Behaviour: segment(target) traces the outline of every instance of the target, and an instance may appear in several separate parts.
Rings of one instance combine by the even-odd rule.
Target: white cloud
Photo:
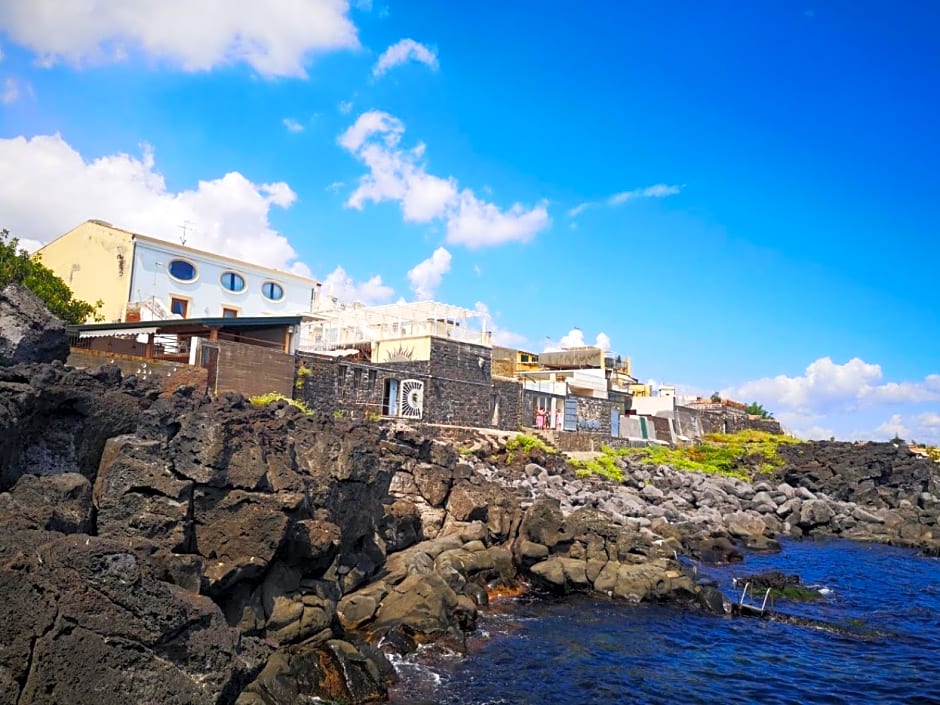
[[[905,439],[910,439],[910,430],[903,425],[901,414],[893,414],[890,418],[875,429],[875,433],[881,437],[899,437]]]
[[[211,0],[193,3],[188,0],[86,0],[79,2],[56,0],[6,0],[0,4],[0,27],[11,41],[27,47],[36,53],[41,64],[48,66],[63,61],[75,66],[122,61],[131,53],[139,53],[180,66],[187,71],[205,71],[221,65],[246,63],[263,76],[306,76],[305,66],[313,54],[359,47],[356,28],[347,16],[349,7],[347,0],[273,0],[263,3],[241,1]]]
[[[486,323],[486,329],[491,332],[492,338],[492,342],[496,345],[513,348],[523,348],[527,346],[528,342],[527,338],[523,335],[507,329],[500,327],[496,322],[488,307],[484,302],[479,301],[474,304],[474,310],[484,315]]]
[[[586,342],[583,331],[579,328],[573,328],[556,343],[549,339],[545,343],[544,352],[550,352],[573,348],[591,346],[600,348],[605,351],[610,351],[612,347],[610,338],[603,332],[598,333],[593,343]]]
[[[721,395],[741,400],[757,400],[769,408],[782,407],[806,414],[840,409],[849,410],[889,403],[908,403],[940,400],[940,375],[932,374],[919,382],[881,383],[884,375],[880,365],[868,363],[856,357],[843,364],[834,363],[829,357],[823,357],[810,364],[803,375],[793,377],[782,375],[750,381],[734,388],[723,390]]]
[[[619,205],[638,198],[661,198],[677,194],[681,191],[681,187],[674,185],[658,184],[653,186],[617,193],[610,197],[606,202],[610,205]]]
[[[589,208],[605,205],[610,206],[617,206],[632,200],[643,198],[663,198],[680,193],[683,187],[677,185],[658,184],[650,186],[617,193],[600,201],[590,201],[581,203],[567,211],[568,217],[576,217]]]
[[[444,247],[438,247],[429,258],[421,262],[407,272],[407,276],[416,300],[423,300],[432,299],[445,274],[450,270],[452,256]]]
[[[6,104],[10,104],[16,101],[20,94],[19,87],[15,79],[8,77],[4,79],[4,80],[0,89],[0,103]]]
[[[335,192],[341,189],[345,186],[345,182],[341,181],[333,181],[324,189],[331,192]]]
[[[441,177],[428,173],[423,160],[425,147],[422,143],[407,151],[399,146],[405,127],[398,118],[380,111],[364,112],[338,139],[339,144],[365,164],[370,172],[360,178],[358,187],[348,199],[346,206],[361,210],[367,202],[395,201],[401,207],[404,219],[409,222],[426,223],[437,220],[445,224],[447,242],[472,248],[528,241],[551,224],[545,204],[528,209],[517,203],[505,210],[480,199],[468,188],[460,189],[455,177]]]
[[[940,432],[940,414],[933,412],[926,412],[919,415],[916,419],[917,424],[922,427],[929,428],[933,428]]]
[[[57,135],[24,138],[0,139],[0,213],[4,213],[4,226],[23,238],[47,242],[88,219],[100,218],[126,229],[175,242],[180,238],[179,224],[189,221],[193,226],[187,237],[187,245],[263,265],[309,274],[309,269],[300,261],[286,237],[271,228],[267,217],[272,207],[288,208],[297,197],[286,183],[255,184],[237,171],[199,182],[195,188],[176,192],[168,190],[163,176],[157,171],[153,149],[144,144],[140,157],[119,153],[88,160]]]
[[[415,61],[426,65],[433,70],[438,69],[438,60],[436,51],[410,38],[405,38],[388,47],[380,56],[373,68],[373,75],[378,78],[391,69],[409,61]]]
[[[292,118],[284,118],[282,122],[289,132],[295,133],[299,133],[304,130],[304,126],[300,123]]]
[[[384,284],[381,276],[376,275],[365,281],[356,283],[343,267],[337,266],[323,281],[323,289],[327,296],[334,296],[339,300],[345,302],[360,302],[366,305],[374,305],[388,302],[394,295],[394,289]]]
[[[355,104],[351,101],[340,101],[337,107],[338,111],[342,114],[349,114],[352,110]]]

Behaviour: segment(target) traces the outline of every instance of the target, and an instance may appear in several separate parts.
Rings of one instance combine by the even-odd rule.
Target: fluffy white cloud
[[[917,382],[894,382],[882,383],[883,373],[880,365],[868,363],[856,357],[843,364],[834,363],[830,357],[823,357],[810,364],[803,375],[793,377],[781,375],[751,381],[734,388],[723,390],[721,395],[744,400],[758,400],[769,408],[783,407],[805,414],[841,409],[848,410],[888,403],[914,403],[940,400],[940,375],[932,374]]]
[[[405,126],[398,118],[382,111],[371,111],[362,114],[338,139],[339,144],[365,164],[370,171],[360,178],[358,187],[348,199],[346,206],[361,210],[367,202],[393,201],[398,203],[406,221],[421,223],[440,221],[446,226],[446,242],[472,248],[528,241],[551,224],[545,204],[528,209],[517,203],[505,210],[476,197],[472,190],[465,188],[461,190],[453,177],[440,177],[429,173],[423,161],[425,146],[420,144],[410,150],[399,147]]]
[[[680,193],[683,186],[660,184],[617,193],[603,200],[583,202],[568,210],[569,217],[575,217],[587,209],[602,205],[615,206],[640,198],[662,198]]]
[[[180,239],[180,225],[188,222],[187,245],[256,263],[309,275],[307,266],[297,261],[297,253],[284,236],[270,227],[267,217],[272,207],[288,208],[297,197],[286,183],[255,184],[237,171],[199,182],[196,188],[177,192],[168,190],[162,175],[156,170],[153,150],[145,144],[139,157],[120,153],[87,160],[58,135],[0,139],[0,213],[4,213],[4,226],[22,238],[45,243],[90,218],[100,218],[126,229],[175,242]]]
[[[304,130],[304,126],[300,123],[292,118],[284,118],[282,121],[283,124],[288,131],[294,133],[299,133]]]
[[[583,331],[578,328],[573,328],[556,343],[547,339],[543,352],[550,352],[573,348],[591,346],[600,348],[605,351],[610,351],[612,346],[610,338],[603,332],[598,333],[593,343],[586,342]]]
[[[407,276],[416,300],[423,300],[432,299],[445,274],[450,270],[452,257],[450,253],[443,247],[438,247],[428,259],[424,260],[408,271]]]
[[[405,38],[388,47],[380,56],[373,68],[373,76],[378,77],[384,75],[390,69],[409,61],[414,61],[425,64],[433,70],[438,69],[438,60],[436,51],[410,38]]]
[[[384,284],[380,275],[376,275],[365,281],[356,283],[342,266],[337,266],[323,281],[323,288],[325,295],[335,297],[342,302],[360,302],[366,305],[374,305],[389,302],[394,295],[394,289]]]
[[[11,41],[26,46],[37,54],[41,63],[49,65],[62,61],[78,66],[97,63],[121,61],[134,52],[178,65],[188,71],[208,70],[223,64],[246,63],[263,76],[306,76],[305,65],[313,54],[359,46],[356,29],[347,15],[349,8],[347,0],[270,0],[264,3],[226,0],[91,0],[76,2],[57,0],[6,0],[0,4],[0,27]]]

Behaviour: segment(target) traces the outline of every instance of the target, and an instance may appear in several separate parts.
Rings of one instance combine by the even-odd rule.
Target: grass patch
[[[784,465],[785,461],[778,453],[780,445],[800,443],[796,438],[752,430],[745,430],[732,434],[707,434],[702,443],[694,446],[673,449],[661,446],[624,449],[615,452],[639,459],[650,464],[663,464],[681,470],[723,475],[751,481],[758,474],[770,473]]]
[[[300,410],[305,414],[309,415],[314,412],[301,401],[293,399],[276,392],[270,392],[265,394],[253,396],[248,399],[253,406],[259,407],[263,407],[275,402],[282,401]]]
[[[575,468],[577,477],[584,477],[592,475],[597,475],[618,482],[622,481],[623,477],[623,470],[617,465],[616,460],[619,454],[608,447],[604,446],[601,455],[591,460],[576,460],[570,461]]]

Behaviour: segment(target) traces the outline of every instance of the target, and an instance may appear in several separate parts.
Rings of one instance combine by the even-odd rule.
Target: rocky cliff
[[[110,366],[86,373],[52,362],[0,367],[0,633],[0,703],[101,705],[130,702],[278,705],[324,699],[358,702],[381,701],[394,674],[385,653],[409,651],[430,640],[463,640],[495,586],[525,583],[556,592],[588,591],[630,601],[681,600],[723,613],[722,597],[698,589],[677,560],[681,555],[708,561],[740,560],[742,548],[773,550],[777,535],[826,532],[937,547],[937,466],[873,445],[866,451],[813,445],[778,477],[754,484],[619,460],[623,483],[578,477],[561,456],[534,449],[528,453],[506,451],[504,436],[476,433],[451,443],[392,422],[355,423],[322,415],[306,415],[283,402],[256,409],[237,394],[209,400],[187,385],[165,395]],[[851,467],[871,466],[864,453],[882,459],[864,477],[843,474],[840,451],[858,454]]]

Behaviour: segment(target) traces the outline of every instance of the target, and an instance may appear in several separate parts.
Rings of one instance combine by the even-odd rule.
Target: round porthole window
[[[263,296],[269,300],[276,301],[283,299],[284,293],[282,286],[275,282],[271,281],[263,282],[262,289]]]
[[[242,292],[245,288],[245,280],[241,275],[235,272],[228,271],[222,274],[220,280],[221,284],[226,290],[234,292]]]
[[[169,263],[168,270],[170,275],[177,280],[184,282],[190,282],[195,280],[197,275],[197,271],[194,265],[188,261],[180,259],[174,259]]]

